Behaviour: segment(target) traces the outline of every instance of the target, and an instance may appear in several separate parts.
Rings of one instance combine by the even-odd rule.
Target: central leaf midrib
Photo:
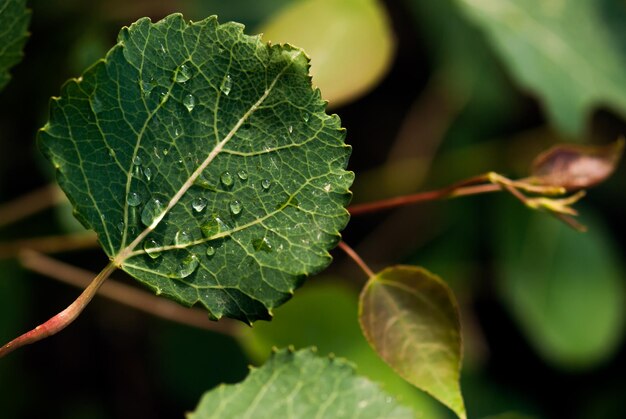
[[[280,78],[294,62],[301,52],[292,56],[289,62],[277,75],[258,100],[249,108],[228,133],[211,151],[206,158],[196,169],[171,199],[163,212],[154,219],[151,225],[147,227],[127,246],[119,251],[113,260],[113,263],[120,268],[126,259],[133,256],[133,251],[160,223],[169,212],[180,200],[198,177],[221,152],[225,146],[234,136],[245,122],[261,105],[267,98],[274,88]]]

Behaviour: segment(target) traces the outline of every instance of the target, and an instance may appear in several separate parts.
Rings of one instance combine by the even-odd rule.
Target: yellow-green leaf
[[[389,68],[395,51],[395,41],[390,25],[390,21],[384,8],[378,0],[303,0],[292,4],[267,22],[260,29],[265,40],[273,42],[287,42],[303,48],[312,60],[311,72],[313,79],[313,84],[320,88],[325,98],[333,107],[351,101],[365,93],[377,84]]]
[[[431,395],[455,412],[461,418],[466,418],[466,413],[459,383],[462,354],[462,346],[458,308],[452,291],[441,279],[422,268],[410,266],[395,266],[384,270],[370,278],[361,295],[360,306],[360,319],[362,330],[369,342],[379,355],[400,375],[409,382]]]

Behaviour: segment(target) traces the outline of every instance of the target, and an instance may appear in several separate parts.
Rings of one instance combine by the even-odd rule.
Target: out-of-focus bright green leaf
[[[26,9],[26,0],[2,0],[0,3],[0,90],[7,84],[10,78],[9,69],[19,62],[23,55],[22,49],[28,35],[27,30],[30,19],[30,12]]]
[[[242,345],[253,360],[258,363],[264,362],[272,347],[283,347],[292,345],[299,349],[314,345],[324,354],[332,353],[338,356],[344,357],[355,363],[359,374],[381,384],[384,390],[397,397],[400,402],[413,408],[420,418],[437,419],[444,417],[439,404],[403,379],[375,354],[365,339],[360,329],[357,316],[358,306],[358,294],[335,278],[317,278],[297,293],[292,302],[277,308],[272,322],[256,322],[252,328],[242,325],[239,334]]]
[[[346,210],[353,174],[344,170],[350,153],[338,116],[328,116],[318,90],[312,90],[305,53],[291,46],[267,46],[259,38],[244,35],[242,25],[231,23],[219,25],[215,16],[197,23],[187,22],[176,13],[155,24],[144,18],[120,32],[118,44],[79,79],[70,80],[51,104],[50,119],[40,134],[40,146],[57,170],[58,181],[72,202],[77,217],[86,227],[95,230],[104,249],[115,264],[157,292],[187,305],[202,304],[214,318],[226,316],[248,321],[270,318],[272,308],[285,302],[305,277],[326,267],[331,259],[328,250],[335,246],[349,217]]]
[[[626,117],[626,45],[623,38],[623,23],[626,18],[626,5],[618,0],[605,1],[589,0],[554,1],[532,0],[457,0],[472,21],[484,29],[511,72],[521,85],[538,95],[543,101],[550,117],[558,128],[569,134],[580,134],[590,111],[599,106],[609,106]],[[611,25],[606,15],[612,15],[621,25]]]
[[[409,409],[398,404],[375,384],[364,378],[355,375],[354,366],[342,359],[317,357],[314,350],[306,349],[295,352],[291,350],[281,350],[275,353],[263,367],[252,369],[246,380],[236,385],[223,385],[205,394],[195,412],[188,415],[188,419],[231,418],[287,418],[291,419],[322,418],[369,418],[373,419],[386,418],[414,418],[415,414]]]
[[[582,221],[588,226],[588,232],[584,234],[576,232],[564,224],[542,214],[534,214],[509,205],[500,209],[500,227],[496,247],[500,254],[499,263],[499,288],[503,299],[531,343],[545,359],[558,366],[565,368],[589,368],[608,358],[617,347],[623,335],[624,317],[624,293],[623,276],[617,257],[613,252],[614,247],[601,223],[592,217],[589,208],[584,208]]]
[[[313,84],[320,88],[325,98],[333,107],[355,99],[368,91],[379,82],[389,68],[395,49],[395,42],[386,11],[378,0],[305,0],[289,5],[260,28],[264,39],[273,43],[284,42],[302,47],[312,59],[311,72],[313,79]]]
[[[462,347],[458,307],[452,291],[440,278],[421,268],[410,266],[396,266],[384,270],[370,278],[361,295],[360,301],[359,318],[363,332],[374,349],[396,372],[409,382],[430,394],[452,410],[461,418],[466,418],[466,413],[459,384],[462,352]]]

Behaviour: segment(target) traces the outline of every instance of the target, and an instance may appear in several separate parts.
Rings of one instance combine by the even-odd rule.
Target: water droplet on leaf
[[[261,183],[262,188],[266,190],[270,188],[271,184],[271,180],[268,179],[264,179]]]
[[[248,175],[246,171],[242,170],[241,170],[239,171],[238,172],[238,177],[242,180],[246,180],[248,179]]]
[[[127,201],[129,206],[134,207],[139,206],[142,202],[142,198],[140,194],[136,192],[130,192],[128,196],[128,197]]]
[[[149,168],[145,168],[144,171],[144,175],[147,181],[150,181],[152,177],[152,170]]]
[[[174,81],[178,83],[184,83],[190,79],[192,75],[192,73],[191,69],[188,65],[184,64],[182,64],[175,72],[173,78]]]
[[[143,246],[146,253],[149,256],[153,259],[154,259],[158,258],[161,254],[159,250],[157,250],[161,247],[160,245],[156,240],[152,239],[149,239],[144,242],[144,246]]]
[[[189,276],[196,270],[199,265],[199,260],[194,254],[190,254],[182,261],[178,267],[176,274],[179,278],[185,278]]]
[[[138,155],[134,157],[133,162],[134,165],[139,166],[142,164],[142,160],[140,156]]]
[[[203,225],[201,227],[202,234],[207,238],[211,238],[220,233],[228,231],[232,228],[218,216],[214,216],[213,218]]]
[[[146,226],[150,226],[154,220],[156,218],[163,212],[164,208],[163,204],[160,200],[155,198],[148,201],[148,202],[144,207],[141,214],[141,219],[142,223]]]
[[[200,197],[197,197],[192,201],[192,205],[193,209],[197,212],[202,212],[205,208],[207,206],[207,202],[204,198]]]
[[[189,244],[192,242],[192,238],[190,233],[188,231],[184,230],[180,230],[176,233],[175,238],[175,244],[179,246],[184,246]]]
[[[242,206],[241,202],[237,200],[232,200],[229,205],[231,213],[234,215],[238,215],[240,214],[242,210]]]
[[[252,243],[254,250],[259,251],[263,251],[267,253],[272,252],[272,246],[269,240],[265,237],[262,238],[253,240]]]
[[[187,94],[183,99],[183,104],[190,113],[194,108],[196,104],[196,100],[194,96],[191,94]]]
[[[233,185],[233,177],[230,172],[226,171],[227,172],[223,172],[220,178],[221,182],[225,187],[229,187]]]
[[[208,246],[206,251],[206,255],[210,257],[213,257],[211,256],[215,255],[216,250],[215,249],[213,246]]]
[[[232,88],[232,81],[231,77],[228,73],[223,80],[221,85],[220,88],[221,92],[228,96]]]

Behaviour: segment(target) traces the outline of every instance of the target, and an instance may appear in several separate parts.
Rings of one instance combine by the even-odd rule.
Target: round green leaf
[[[304,0],[293,3],[264,24],[260,29],[265,40],[276,42],[289,42],[302,47],[313,60],[311,70],[314,85],[318,86],[333,107],[351,101],[367,92],[379,82],[390,67],[395,52],[395,41],[391,28],[390,20],[385,9],[378,0]]]
[[[405,407],[398,405],[392,397],[381,391],[377,385],[366,379],[355,375],[353,366],[342,359],[317,357],[311,348],[298,351],[282,350],[275,353],[264,366],[258,369],[253,369],[247,378],[241,383],[234,385],[223,385],[205,394],[195,412],[188,415],[188,419],[231,418],[284,418],[288,419],[325,418],[414,418],[415,414]]]
[[[266,45],[257,37],[245,36],[241,25],[234,23],[219,25],[215,16],[197,23],[187,22],[176,13],[155,24],[144,18],[120,32],[118,43],[102,60],[63,87],[60,97],[52,100],[49,120],[40,133],[40,147],[56,168],[59,182],[74,206],[75,215],[88,228],[95,230],[104,249],[115,264],[157,292],[187,305],[203,304],[214,319],[226,316],[249,321],[269,318],[272,308],[286,301],[305,277],[326,267],[331,259],[327,251],[339,241],[339,232],[350,218],[346,210],[353,174],[344,170],[351,150],[343,141],[345,134],[336,115],[328,116],[318,90],[311,89],[307,58],[301,50],[287,45]]]
[[[0,90],[7,84],[10,78],[9,69],[19,62],[23,56],[22,49],[28,35],[27,29],[30,19],[30,12],[26,9],[26,0],[2,0],[0,3]]]
[[[396,266],[384,270],[370,278],[361,295],[359,312],[362,330],[371,345],[379,355],[384,360],[402,377],[417,387],[430,394],[452,410],[461,418],[465,419],[466,413],[459,383],[462,353],[462,347],[458,307],[452,291],[440,278],[421,268],[410,266]]]
[[[582,234],[542,214],[531,214],[523,209],[506,206],[498,211],[501,221],[498,239],[498,287],[504,302],[532,345],[545,360],[556,366],[568,369],[581,369],[594,367],[614,354],[624,336],[624,274],[610,236],[600,221],[594,217],[590,208],[584,208],[582,222],[588,226],[588,232]]]

